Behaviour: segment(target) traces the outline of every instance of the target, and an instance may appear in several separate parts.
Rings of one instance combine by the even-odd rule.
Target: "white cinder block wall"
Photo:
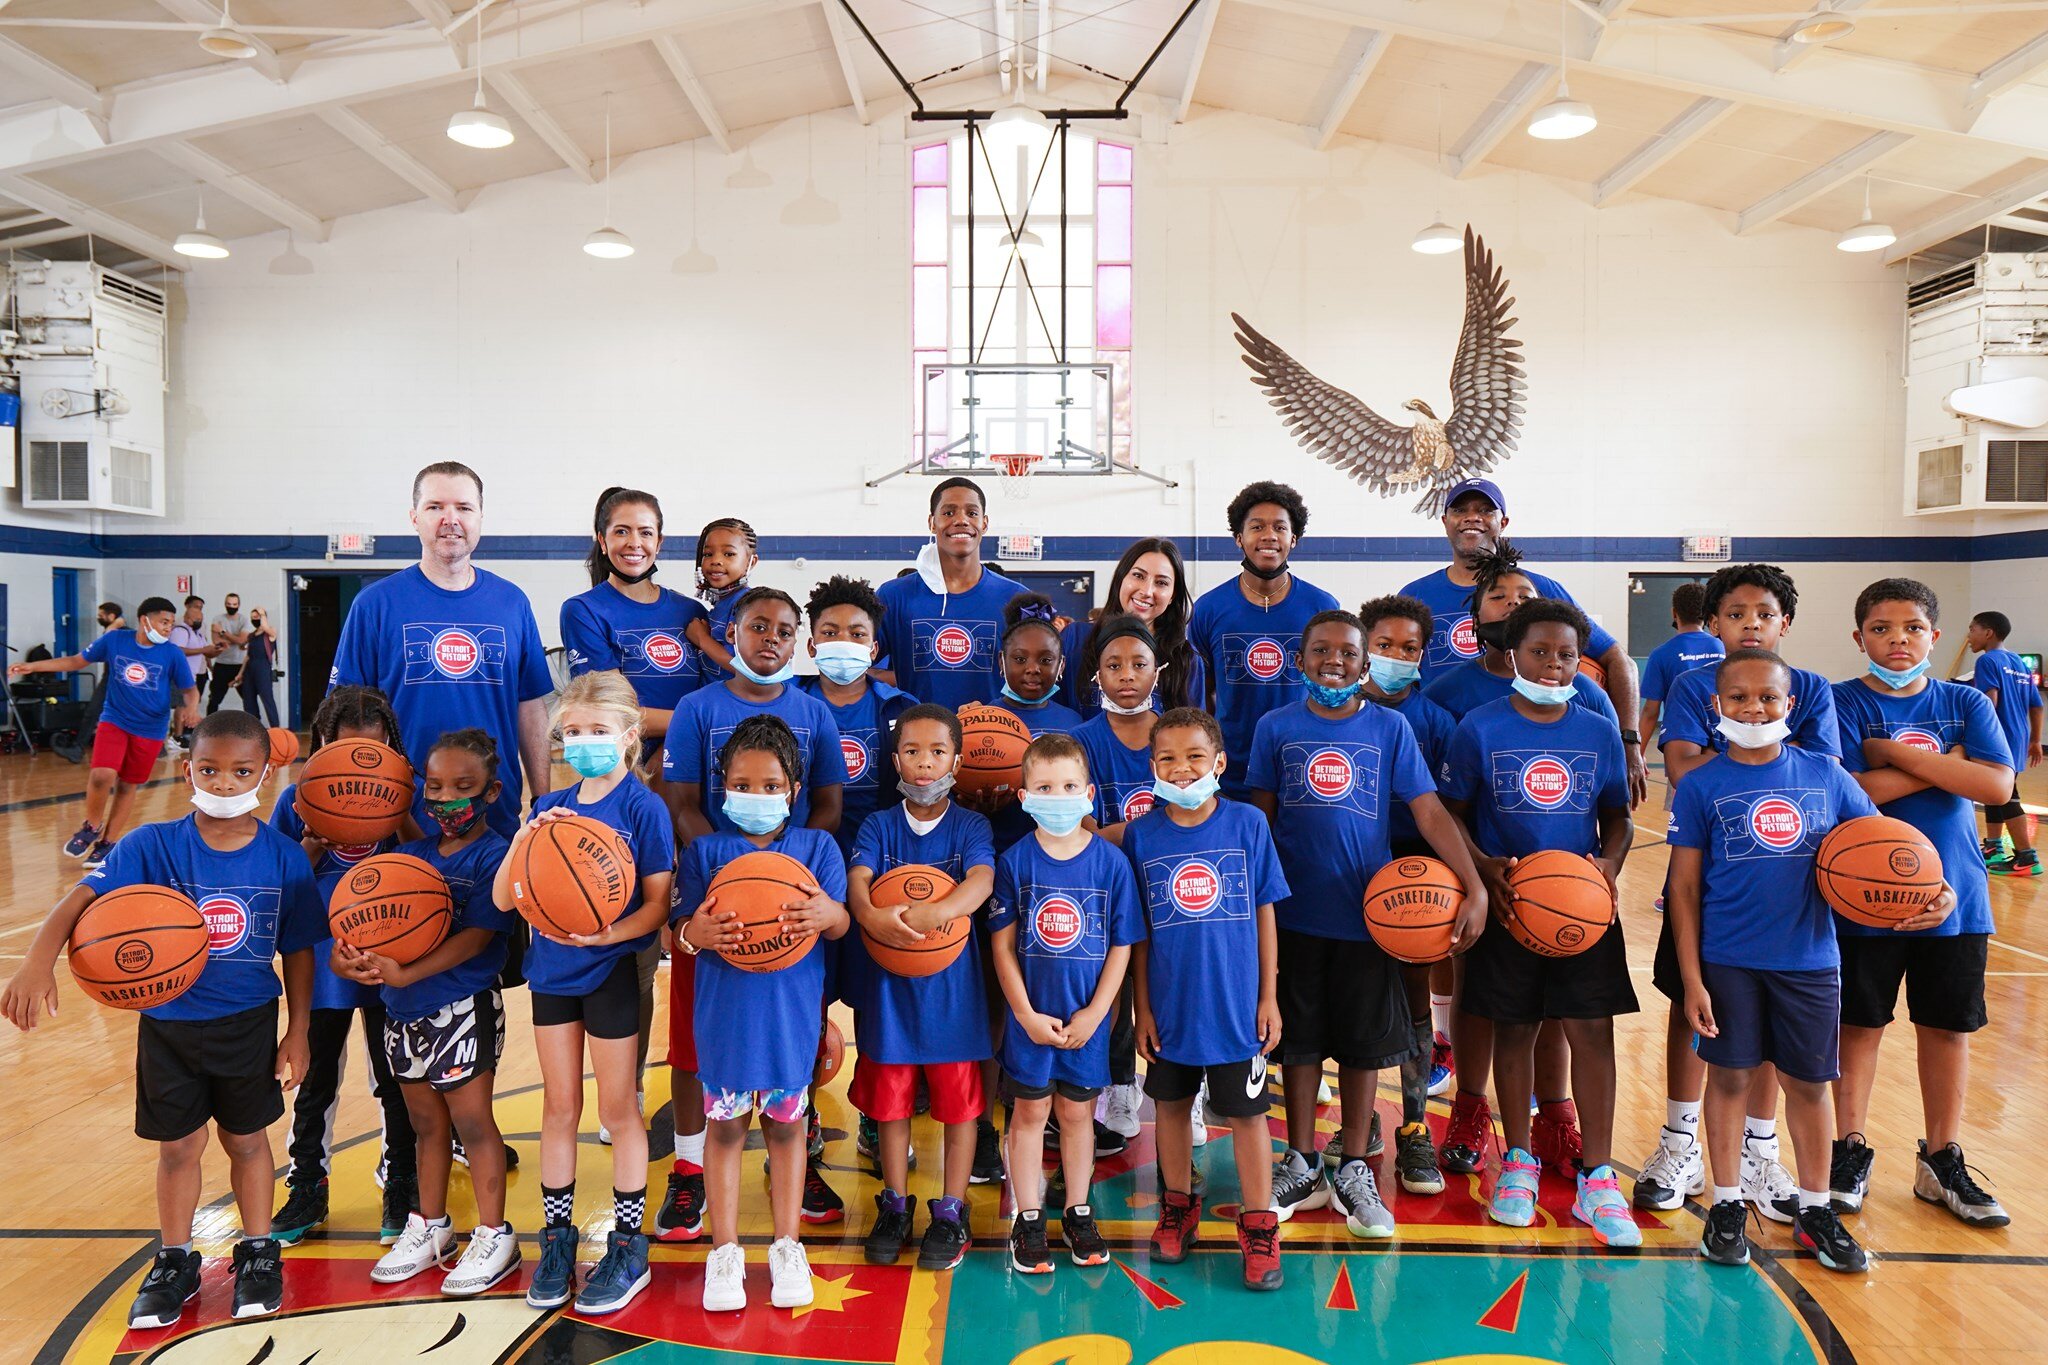
[[[1914,537],[1969,535],[1969,524],[1900,514],[1902,275],[1801,228],[1736,238],[1721,214],[1651,198],[1596,212],[1577,187],[1503,169],[1453,183],[1413,150],[1348,142],[1316,154],[1299,128],[1201,110],[1187,125],[1138,124],[1137,406],[1139,460],[1183,480],[1177,495],[1132,478],[1035,480],[1024,498],[994,495],[995,523],[1055,535],[1222,535],[1227,498],[1250,478],[1282,478],[1309,498],[1313,537],[1437,537],[1403,499],[1380,500],[1297,448],[1247,378],[1227,317],[1238,310],[1322,374],[1388,414],[1413,395],[1443,411],[1464,298],[1457,258],[1415,256],[1406,243],[1436,210],[1483,231],[1513,284],[1532,385],[1521,452],[1496,473],[1512,501],[1513,532],[1536,537],[1660,537],[1671,549],[1644,561],[1542,562],[1612,627],[1626,624],[1628,572],[1674,568],[1677,536],[1697,529],[1735,534],[1738,557],[1765,538],[1896,537],[1884,562],[1795,563],[1807,599],[1793,652],[1836,675],[1858,666],[1845,632],[1855,589],[1884,572],[1917,572],[1956,606],[2023,575],[2019,564],[1980,565],[1915,554]],[[460,216],[415,204],[339,221],[327,244],[298,243],[312,275],[269,274],[283,237],[239,241],[233,260],[201,265],[175,282],[169,517],[103,519],[108,535],[275,536],[360,529],[402,552],[409,476],[422,463],[460,457],[485,474],[487,536],[582,535],[600,487],[635,483],[664,497],[672,536],[669,583],[687,586],[689,537],[711,516],[742,514],[768,538],[920,535],[930,481],[905,476],[863,500],[863,474],[907,459],[910,414],[905,126],[894,118],[863,129],[844,111],[814,120],[816,185],[841,211],[832,227],[786,227],[778,215],[805,183],[805,124],[763,129],[750,145],[772,188],[727,190],[727,159],[701,145],[692,205],[689,147],[643,153],[618,165],[614,218],[641,250],[627,262],[595,262],[577,248],[601,215],[601,193],[556,174],[489,188]],[[132,600],[191,572],[211,604],[227,589],[279,609],[288,572],[320,561],[208,555],[204,540],[177,558],[106,560],[100,594]],[[1312,563],[1303,572],[1348,600],[1387,590],[1442,561],[1433,551],[1406,562]],[[559,599],[585,585],[574,561],[512,561],[486,545],[485,561],[527,587],[551,643]],[[10,614],[17,643],[47,630],[47,561],[24,556]],[[888,577],[900,564],[819,559],[767,565],[759,579],[797,590],[841,567]],[[694,217],[716,274],[673,274]],[[1195,568],[1198,588],[1231,572],[1221,560]]]

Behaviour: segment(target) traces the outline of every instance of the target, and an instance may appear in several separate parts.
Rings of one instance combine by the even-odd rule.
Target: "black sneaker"
[[[877,1174],[881,1169],[879,1150],[879,1131],[877,1122],[865,1115],[860,1115],[856,1129],[856,1153],[873,1163]],[[918,1165],[917,1152],[913,1144],[908,1150],[906,1170],[915,1171]]]
[[[920,1246],[918,1268],[939,1272],[950,1271],[960,1264],[972,1242],[966,1222],[966,1210],[962,1201],[941,1198],[927,1201],[932,1217]]]
[[[1128,1147],[1128,1139],[1098,1120],[1094,1122],[1094,1155],[1099,1159],[1121,1154]]]
[[[505,1165],[507,1173],[518,1170],[520,1159],[517,1149],[508,1142],[503,1144]]]
[[[1831,1151],[1830,1194],[1832,1207],[1839,1213],[1860,1213],[1866,1195],[1875,1154],[1860,1131],[1833,1141]]]
[[[394,1245],[403,1232],[409,1216],[418,1209],[418,1190],[416,1177],[411,1174],[387,1174],[382,1196],[381,1224],[379,1240],[382,1245]]]
[[[820,1115],[813,1109],[810,1114],[807,1129],[806,1151],[809,1159],[814,1162],[822,1157],[825,1144],[825,1133]]]
[[[238,1241],[233,1254],[234,1288],[232,1314],[237,1319],[268,1315],[277,1312],[281,1307],[284,1285],[282,1248],[275,1238],[266,1238]]]
[[[1701,1246],[1702,1255],[1714,1264],[1736,1266],[1747,1264],[1750,1258],[1747,1228],[1750,1212],[1748,1203],[1740,1198],[1718,1202],[1709,1210]]]
[[[1829,1270],[1845,1273],[1860,1273],[1867,1269],[1867,1254],[1844,1226],[1830,1204],[1800,1208],[1794,1224],[1794,1236],[1799,1245],[1814,1252],[1820,1263]]]
[[[98,868],[104,865],[111,855],[114,843],[101,838],[93,844],[83,859],[83,865],[89,868]]]
[[[1952,1143],[1940,1150],[1929,1152],[1923,1139],[1919,1144],[1915,1188],[1915,1196],[1923,1201],[1946,1207],[1959,1219],[1973,1226],[2000,1227],[2008,1225],[2011,1220],[1996,1198],[1977,1183],[1959,1145]]]
[[[1065,1208],[1060,1229],[1074,1264],[1085,1267],[1104,1265],[1109,1259],[1109,1249],[1097,1226],[1090,1206],[1082,1205]]]
[[[875,1196],[877,1217],[862,1245],[867,1263],[878,1265],[893,1265],[898,1261],[902,1250],[912,1231],[913,1203],[909,1196],[898,1194],[892,1190],[885,1189]]]
[[[667,1192],[654,1218],[655,1237],[662,1242],[684,1242],[697,1240],[702,1234],[705,1199],[705,1177],[701,1172],[681,1173],[672,1169],[668,1177]]]
[[[284,1245],[294,1245],[309,1232],[326,1221],[329,1215],[328,1179],[321,1177],[296,1177],[288,1180],[288,1196],[284,1204],[273,1217],[272,1237]]]
[[[89,822],[85,822],[65,843],[62,850],[65,855],[75,859],[82,858],[99,841],[99,830]]]
[[[1012,1268],[1019,1273],[1035,1275],[1052,1273],[1054,1266],[1049,1251],[1047,1235],[1042,1210],[1021,1211],[1014,1220],[1010,1240],[1010,1253]]]
[[[844,1202],[825,1180],[816,1159],[807,1161],[800,1214],[801,1221],[814,1224],[836,1222],[844,1218]]]
[[[128,1317],[130,1328],[151,1329],[172,1326],[182,1315],[185,1305],[195,1299],[200,1292],[202,1259],[197,1252],[165,1249],[158,1252],[136,1295]]]
[[[969,1183],[973,1185],[1000,1184],[1005,1176],[998,1135],[993,1123],[985,1119],[978,1122],[975,1153]]]

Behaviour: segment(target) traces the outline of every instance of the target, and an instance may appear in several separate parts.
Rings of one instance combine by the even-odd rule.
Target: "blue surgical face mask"
[[[1008,700],[1022,706],[1031,707],[1044,706],[1053,694],[1049,691],[1046,697],[1034,701],[1026,698],[1017,692],[1005,681],[1000,688],[1001,695]]]
[[[1398,693],[1419,679],[1421,669],[1418,663],[1373,654],[1369,654],[1367,660],[1370,679],[1380,690],[1389,694]]]
[[[1869,673],[1894,690],[1900,690],[1909,686],[1926,673],[1930,666],[1930,659],[1924,659],[1906,670],[1894,670],[1881,666],[1873,660],[1868,665]]]
[[[1319,683],[1304,675],[1303,684],[1309,696],[1314,702],[1329,708],[1340,708],[1346,705],[1358,695],[1363,687],[1363,679],[1341,688],[1333,688]]]
[[[762,794],[728,791],[723,795],[722,810],[727,819],[743,832],[752,835],[769,834],[789,819],[790,799],[786,794]]]
[[[1195,810],[1217,794],[1220,785],[1217,776],[1211,772],[1183,787],[1175,785],[1163,779],[1156,779],[1151,791],[1155,797],[1184,810]]]
[[[565,737],[563,741],[563,759],[581,777],[588,778],[602,777],[617,768],[623,756],[619,737],[608,735]]]
[[[740,674],[758,685],[766,686],[786,682],[794,675],[795,670],[793,658],[785,662],[778,671],[771,675],[758,674],[748,665],[740,653],[735,651],[732,657],[732,667]]]
[[[1021,808],[1046,832],[1057,837],[1072,834],[1093,810],[1093,800],[1085,794],[1064,795],[1031,793],[1027,792],[1020,799]]]
[[[1511,684],[1513,690],[1533,703],[1539,705],[1563,705],[1572,702],[1576,695],[1576,687],[1570,683],[1554,686],[1530,681],[1517,673]]]
[[[835,684],[844,685],[852,683],[865,674],[872,665],[874,658],[872,647],[858,642],[834,640],[817,644],[815,651],[815,658],[820,674]]]
[[[169,636],[159,633],[155,630],[145,625],[144,629],[146,637],[152,645],[163,645],[169,643]]]

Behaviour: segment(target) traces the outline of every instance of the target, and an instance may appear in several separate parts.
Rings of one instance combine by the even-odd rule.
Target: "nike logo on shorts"
[[[1266,1090],[1267,1065],[1265,1056],[1261,1054],[1253,1059],[1246,1083],[1246,1094],[1248,1099],[1258,1099]]]

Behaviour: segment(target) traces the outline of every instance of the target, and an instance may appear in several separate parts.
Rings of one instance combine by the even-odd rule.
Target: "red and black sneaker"
[[[705,1200],[705,1178],[701,1170],[686,1173],[672,1170],[668,1176],[667,1193],[654,1219],[656,1239],[665,1242],[684,1242],[697,1240],[702,1235]]]
[[[1238,1219],[1238,1238],[1244,1266],[1243,1275],[1245,1288],[1257,1291],[1277,1290],[1282,1286],[1283,1278],[1279,1249],[1280,1235],[1278,1215],[1270,1210],[1241,1213]]]
[[[1197,1241],[1202,1205],[1200,1198],[1186,1193],[1166,1191],[1160,1197],[1160,1219],[1149,1241],[1152,1260],[1169,1264],[1183,1262]]]
[[[1440,1154],[1442,1169],[1455,1173],[1470,1174],[1480,1169],[1493,1129],[1493,1122],[1489,1104],[1485,1096],[1461,1091],[1455,1097],[1443,1147]]]
[[[1532,1122],[1531,1151],[1541,1165],[1555,1176],[1575,1180],[1579,1172],[1579,1163],[1582,1152],[1582,1137],[1573,1100],[1542,1102]]]
[[[805,1223],[818,1224],[841,1221],[845,1215],[843,1201],[824,1179],[817,1160],[807,1160],[800,1218]]]

